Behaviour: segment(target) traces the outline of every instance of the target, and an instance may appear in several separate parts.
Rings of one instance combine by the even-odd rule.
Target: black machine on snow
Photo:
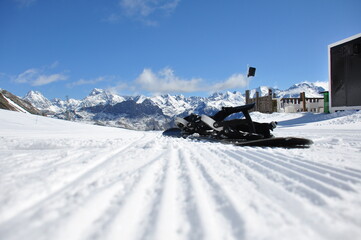
[[[163,132],[163,136],[203,139],[217,142],[230,143],[239,146],[279,147],[292,148],[306,148],[313,144],[311,140],[303,138],[289,137],[275,137],[270,133],[277,126],[277,122],[265,123],[253,122],[248,111],[253,108],[255,104],[254,103],[236,107],[224,107],[218,112],[212,116],[208,116],[204,115],[200,116],[195,114],[192,114],[184,118],[176,118],[175,122],[178,128],[172,128]],[[245,119],[224,120],[230,115],[238,112],[242,112],[245,118]]]

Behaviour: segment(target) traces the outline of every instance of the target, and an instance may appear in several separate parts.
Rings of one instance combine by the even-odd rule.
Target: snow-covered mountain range
[[[84,121],[104,125],[123,127],[132,129],[143,130],[158,130],[170,127],[175,116],[185,116],[191,113],[202,114],[213,114],[224,106],[236,106],[245,104],[245,94],[238,92],[218,92],[213,94],[208,97],[186,97],[182,95],[163,95],[148,97],[142,95],[138,96],[121,96],[108,90],[98,89],[93,89],[89,95],[82,100],[70,99],[65,100],[57,99],[49,100],[39,92],[35,91],[31,91],[23,98],[31,103],[37,108],[47,114],[52,115],[57,118],[79,121]],[[286,90],[281,90],[264,86],[250,90],[250,98],[254,97],[257,91],[262,96],[268,95],[270,88],[277,97],[299,97],[300,92],[305,92],[307,97],[322,97],[320,92],[325,91],[325,83],[315,83],[303,82],[292,86]]]

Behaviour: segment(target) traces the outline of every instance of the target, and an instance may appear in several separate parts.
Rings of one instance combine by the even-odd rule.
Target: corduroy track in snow
[[[140,133],[137,137],[111,142],[80,142],[73,138],[71,146],[64,140],[39,139],[28,143],[24,141],[15,146],[16,139],[6,139],[7,148],[1,149],[1,155],[6,157],[7,166],[12,169],[18,165],[18,171],[2,175],[3,186],[9,189],[16,184],[21,185],[23,199],[7,203],[1,208],[0,239],[24,239],[30,237],[34,239],[341,239],[350,239],[361,233],[360,224],[361,218],[343,209],[346,202],[359,212],[361,204],[359,197],[361,177],[360,169],[342,167],[308,158],[305,152],[313,149],[290,149],[242,147],[163,137],[158,133]]]

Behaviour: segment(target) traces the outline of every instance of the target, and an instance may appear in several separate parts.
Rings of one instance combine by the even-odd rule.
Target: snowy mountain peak
[[[307,98],[308,97],[322,97],[321,91],[322,92],[326,90],[322,85],[321,83],[317,84],[312,83],[308,82],[301,82],[303,83],[298,83],[293,85],[289,88],[287,90],[281,91],[277,94],[279,98],[280,97],[286,98],[289,97],[299,97],[301,92],[305,92]]]
[[[125,101],[125,98],[106,90],[95,88],[94,88],[88,96],[82,100],[82,102],[79,107],[89,107],[99,105],[105,105],[107,104],[114,105],[121,102]]]
[[[147,97],[143,95],[139,95],[133,98],[133,100],[138,104],[142,103],[143,101],[147,99]]]
[[[26,100],[30,102],[37,108],[40,110],[46,110],[50,108],[51,108],[52,104],[47,98],[43,96],[40,92],[36,91],[29,91],[24,98],[24,100]],[[54,108],[53,110],[55,110]]]
[[[29,91],[26,95],[25,98],[30,98],[34,100],[42,100],[47,99],[38,91],[34,91],[33,90]]]
[[[209,97],[214,99],[219,98],[223,96],[223,93],[221,92],[215,92]]]
[[[311,83],[304,81],[306,82],[299,83],[292,85],[289,89],[305,88],[313,88],[315,87],[313,83]]]
[[[25,95],[28,96],[39,96],[43,97],[43,95],[38,91],[30,90],[32,91],[30,91]]]
[[[89,96],[93,96],[104,93],[105,91],[102,89],[95,88],[90,92]]]

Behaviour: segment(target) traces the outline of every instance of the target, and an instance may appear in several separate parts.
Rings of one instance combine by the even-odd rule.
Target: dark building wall
[[[330,72],[331,94],[331,101],[332,107],[355,106],[361,106],[361,36],[354,39],[343,43],[331,45],[329,50],[330,58]]]

